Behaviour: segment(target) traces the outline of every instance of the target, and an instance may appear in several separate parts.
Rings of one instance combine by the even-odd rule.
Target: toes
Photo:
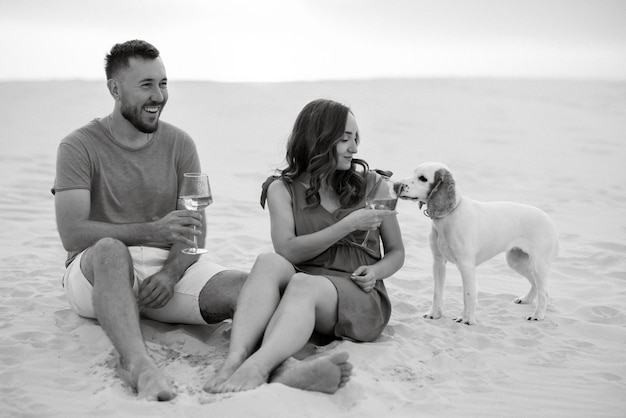
[[[349,357],[349,353],[344,351],[336,353],[334,353],[330,356],[330,360],[334,363],[338,365],[346,364],[350,364],[347,361]]]
[[[476,324],[476,321],[463,318],[464,317],[458,317],[453,319],[455,323],[462,323],[462,324],[470,326]]]

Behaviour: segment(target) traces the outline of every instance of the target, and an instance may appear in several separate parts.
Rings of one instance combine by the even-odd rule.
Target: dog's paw
[[[443,313],[441,309],[432,309],[423,315],[423,318],[432,320],[441,319],[443,315]]]
[[[527,317],[526,318],[527,321],[540,321],[544,320],[544,317],[539,315],[534,314]]]
[[[460,323],[467,325],[476,325],[476,323],[477,323],[475,319],[470,319],[462,317],[464,316],[460,316],[455,318],[454,319],[455,322]]]
[[[518,297],[513,300],[513,303],[518,304],[528,304],[529,302],[523,297]]]

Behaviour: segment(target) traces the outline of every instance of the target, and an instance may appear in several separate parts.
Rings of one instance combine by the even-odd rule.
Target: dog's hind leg
[[[537,293],[537,289],[529,255],[525,252],[518,248],[513,248],[506,253],[506,260],[509,267],[524,277],[530,282],[531,288],[525,295],[514,299],[514,303],[523,304],[529,304],[533,302]]]
[[[545,312],[547,308],[547,302],[548,298],[547,291],[547,277],[549,266],[539,257],[535,256],[532,258],[525,252],[518,248],[512,248],[506,255],[507,264],[515,271],[527,278],[531,285],[530,289],[525,295],[515,299],[513,303],[524,304],[530,304],[537,296],[537,303],[535,311],[531,316],[527,317],[527,320],[543,320],[545,316]]]
[[[550,267],[550,261],[542,255],[542,257],[531,257],[531,261],[533,268],[533,274],[535,281],[537,296],[537,302],[535,310],[533,314],[526,319],[529,320],[544,320],[548,302],[547,280]]]

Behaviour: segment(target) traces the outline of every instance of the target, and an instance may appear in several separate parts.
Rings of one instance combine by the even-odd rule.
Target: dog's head
[[[429,162],[422,164],[415,169],[413,175],[398,182],[403,186],[399,195],[400,199],[418,201],[421,208],[424,203],[428,205],[428,216],[437,217],[449,212],[456,205],[455,181],[449,169],[445,164],[434,162]]]

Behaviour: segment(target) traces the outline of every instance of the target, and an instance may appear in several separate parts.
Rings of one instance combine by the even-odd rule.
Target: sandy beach
[[[455,265],[448,265],[444,318],[435,321],[423,319],[432,299],[431,255],[427,244],[430,222],[412,202],[401,201],[397,208],[407,254],[404,267],[386,282],[393,306],[392,319],[380,338],[370,343],[337,342],[321,349],[348,351],[355,370],[350,384],[333,395],[305,392],[274,383],[243,393],[216,395],[203,392],[201,387],[226,357],[230,322],[209,326],[167,325],[144,319],[141,326],[151,354],[174,381],[178,397],[167,403],[142,402],[116,375],[117,354],[96,322],[78,317],[67,304],[61,284],[65,255],[55,227],[54,202],[50,189],[54,181],[56,149],[61,137],[94,118],[108,115],[113,105],[104,82],[0,82],[1,111],[0,138],[0,417],[416,417],[623,417],[626,410],[626,101],[626,82],[534,80],[413,80],[409,79],[266,84],[169,81],[170,99],[161,118],[188,131],[196,141],[204,171],[210,174],[215,203],[207,209],[210,256],[223,265],[248,271],[259,253],[271,251],[268,213],[259,206],[260,183],[282,163],[286,140],[296,115],[309,100],[322,97],[338,100],[353,108],[363,140],[358,155],[373,167],[394,171],[393,179],[406,178],[421,161],[440,161],[450,166],[462,194],[484,201],[509,200],[541,207],[558,226],[561,248],[548,279],[550,301],[544,322],[526,322],[534,306],[512,304],[513,299],[527,292],[528,282],[508,268],[502,254],[478,267],[478,325],[469,327],[451,321],[462,309],[461,279]]]

